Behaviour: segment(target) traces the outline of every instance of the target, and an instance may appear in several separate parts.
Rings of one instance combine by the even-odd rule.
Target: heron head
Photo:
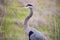
[[[31,8],[34,6],[31,4],[27,4],[26,7]]]
[[[29,8],[33,8],[33,5],[32,4],[28,4],[25,6],[19,6],[17,7],[24,8],[22,7]]]

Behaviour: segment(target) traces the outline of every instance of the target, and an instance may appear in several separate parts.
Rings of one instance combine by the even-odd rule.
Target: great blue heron
[[[29,4],[27,4],[26,7],[28,7],[30,11],[30,13],[26,18],[24,22],[24,30],[26,34],[27,36],[28,34],[29,40],[47,40],[45,36],[40,32],[34,28],[30,27],[29,28],[28,22],[31,17],[32,17],[33,13],[33,5]]]

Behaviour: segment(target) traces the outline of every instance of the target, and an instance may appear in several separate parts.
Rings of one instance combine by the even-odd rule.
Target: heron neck
[[[33,12],[32,8],[28,8],[30,9],[30,13],[26,18],[24,22],[24,29],[28,29],[29,25],[28,24],[29,19],[32,17],[33,13]]]

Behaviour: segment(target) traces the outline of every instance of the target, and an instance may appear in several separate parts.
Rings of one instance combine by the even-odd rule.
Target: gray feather
[[[33,29],[30,30],[34,32],[30,37],[31,40],[47,40],[45,36],[40,32],[33,28]]]

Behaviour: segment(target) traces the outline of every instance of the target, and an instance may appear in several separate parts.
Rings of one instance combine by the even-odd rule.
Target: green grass
[[[23,25],[16,26],[14,23],[14,20],[20,20],[20,21],[24,20],[28,12],[27,10],[29,9],[21,8],[17,8],[16,6],[18,5],[14,3],[16,2],[13,2],[9,5],[7,5],[7,13],[5,17],[4,16],[4,21],[2,25],[2,29],[4,36],[3,34],[4,38],[12,38],[13,40],[17,40],[18,35],[20,38],[23,37],[22,39],[25,38],[24,30],[23,29]],[[13,12],[14,10],[16,15],[14,17],[13,15],[12,11]]]

